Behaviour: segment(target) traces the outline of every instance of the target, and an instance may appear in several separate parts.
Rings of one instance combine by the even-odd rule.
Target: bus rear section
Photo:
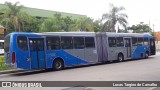
[[[4,51],[5,60],[5,64],[9,67],[15,67],[14,63],[15,61],[14,59],[13,62],[11,58],[12,56],[10,54],[10,47],[11,47],[10,43],[11,45],[10,40],[10,35],[7,35],[5,38],[4,45],[4,49],[5,53]]]
[[[42,69],[46,68],[44,51],[44,38],[38,36],[38,38],[36,35],[32,34],[25,34],[13,33],[5,37],[5,59],[6,65],[11,67],[24,69],[27,70],[38,69]]]

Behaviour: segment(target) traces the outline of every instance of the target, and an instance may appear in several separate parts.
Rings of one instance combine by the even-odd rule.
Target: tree
[[[138,33],[151,32],[153,30],[146,24],[145,24],[139,23],[141,24],[133,25],[130,27],[128,27],[129,30],[133,30],[134,33]]]
[[[67,32],[72,30],[73,27],[75,23],[73,19],[71,18],[73,17],[67,16],[64,18],[63,19],[64,25],[63,30]]]
[[[110,4],[110,8],[111,8],[109,12],[110,13],[106,13],[102,15],[102,21],[106,20],[105,21],[103,28],[103,31],[115,32],[116,31],[115,28],[116,24],[118,24],[118,23],[124,27],[125,28],[126,28],[127,22],[127,20],[128,16],[124,13],[121,12],[126,9],[123,7],[116,7],[112,4]]]
[[[93,26],[94,32],[101,32],[102,30],[103,25],[101,21],[102,20],[96,20],[93,22]]]
[[[84,18],[78,18],[76,21],[76,25],[74,26],[78,29],[75,30],[84,31],[93,31],[93,20],[91,18],[87,17],[82,17]]]
[[[7,29],[7,24],[11,19],[13,22],[15,32],[20,31],[20,27],[18,19],[20,19],[18,17],[20,13],[23,6],[22,5],[18,5],[19,3],[20,2],[15,2],[17,3],[13,4],[9,2],[5,2],[6,6],[8,7],[4,9],[5,13],[4,16],[6,19],[6,27]]]
[[[44,20],[44,18],[39,19],[24,12],[23,12],[19,14],[19,21],[18,19],[21,31],[26,32],[39,32],[40,31],[40,27],[42,23]]]
[[[56,17],[53,17],[45,19],[40,28],[40,32],[54,32],[61,31],[61,24],[60,26],[59,22]]]

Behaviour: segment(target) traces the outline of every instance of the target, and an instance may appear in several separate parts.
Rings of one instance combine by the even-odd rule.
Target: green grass
[[[5,70],[9,70],[13,69],[5,66],[1,66],[3,67],[0,67],[0,71]]]
[[[4,56],[0,56],[0,62],[4,62]]]
[[[0,56],[0,71],[5,70],[9,70],[13,68],[6,67],[4,64],[5,60],[4,62],[4,56]]]

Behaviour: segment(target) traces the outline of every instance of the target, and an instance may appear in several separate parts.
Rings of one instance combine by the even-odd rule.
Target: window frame
[[[26,36],[21,36],[17,36],[16,41],[17,39],[17,47],[24,52],[28,51],[28,40]],[[25,42],[22,42],[23,45],[20,46],[20,44],[19,40],[20,40],[24,41],[22,40],[25,39],[26,40],[25,44],[27,45],[24,45],[24,43]],[[22,48],[22,46],[24,46],[26,47]],[[23,39],[21,38],[23,37]]]
[[[116,37],[116,45],[118,47],[124,47],[124,41],[123,37]],[[122,41],[121,44],[118,44],[117,41],[118,43],[118,38],[121,38]]]
[[[142,37],[138,37],[137,40],[137,46],[143,46],[144,44],[144,38]],[[139,39],[143,39],[143,41],[139,42]],[[140,43],[142,44],[139,44]]]
[[[85,38],[84,37],[80,37],[76,36],[78,37],[73,37],[73,48],[76,49],[84,49],[85,47]],[[75,46],[75,38],[83,38],[83,47],[77,48]]]
[[[132,37],[132,46],[138,46],[138,38],[136,37]],[[136,39],[136,44],[133,44],[133,39]]]
[[[46,41],[47,49],[46,47],[47,50],[60,50],[61,49],[60,38],[59,36],[50,36],[46,37]],[[56,44],[54,44],[52,45],[53,41],[52,43],[53,39],[53,38],[57,38],[56,41],[57,39],[58,43],[56,46]],[[51,45],[49,45],[47,44],[49,44],[48,41],[49,39],[51,42],[50,41]],[[53,48],[52,49],[53,46],[54,45],[54,47],[58,46],[57,47],[59,48]],[[50,46],[50,49],[49,48],[49,46]]]
[[[94,37],[86,37],[84,38],[84,42],[85,42],[85,48],[95,48],[95,38]],[[89,41],[92,39],[93,40],[92,42],[88,42],[86,44],[87,38],[90,39],[90,40],[88,40]],[[87,45],[87,44],[89,44]],[[92,44],[92,45],[91,45]],[[89,46],[88,46],[89,45]],[[91,45],[91,46],[90,45]]]
[[[143,45],[148,46],[149,46],[149,38],[145,37],[144,37],[143,41]],[[147,44],[144,43],[146,43],[145,39],[147,39]]]
[[[116,42],[116,37],[108,37],[108,41],[109,47],[117,47]],[[114,40],[113,39],[115,40],[114,44],[112,43],[110,43],[110,39]],[[113,41],[112,40],[112,42],[113,42]]]
[[[73,37],[71,36],[61,36],[60,39],[60,43],[61,49],[73,49],[73,45],[74,47],[73,42]],[[62,38],[66,39],[67,38],[71,38],[71,42],[69,48],[63,48],[62,45]],[[67,40],[63,40],[65,41]],[[66,43],[67,42],[65,42],[65,43]]]

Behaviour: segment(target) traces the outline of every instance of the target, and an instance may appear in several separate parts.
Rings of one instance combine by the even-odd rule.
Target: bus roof
[[[109,36],[114,36],[119,37],[117,36],[129,37],[127,36],[136,37],[153,37],[151,34],[147,33],[106,33],[108,37]]]
[[[48,32],[38,33],[34,33],[20,32],[15,32],[10,34],[12,34],[12,35],[16,34],[27,35],[40,35],[44,36],[42,35],[47,36],[53,36],[51,35],[58,36],[94,36],[97,34],[94,32]],[[151,34],[147,33],[121,33],[107,32],[96,32],[99,33],[104,33],[102,34],[106,33],[106,35],[112,37],[110,36],[120,37],[118,36],[122,37],[120,36],[127,37],[129,36],[134,37],[151,37],[149,38],[153,37]]]
[[[95,36],[95,32],[43,32],[45,33],[40,33],[40,35],[51,35],[64,36]]]

